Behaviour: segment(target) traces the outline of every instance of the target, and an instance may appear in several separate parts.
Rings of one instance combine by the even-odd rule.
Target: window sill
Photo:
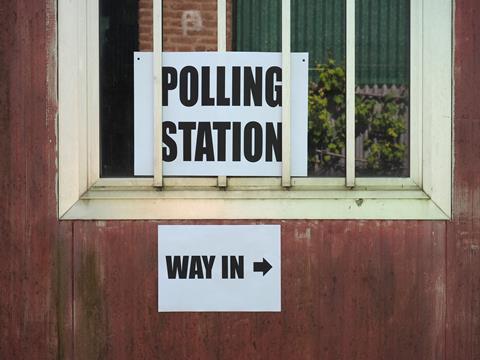
[[[74,219],[97,220],[146,219],[151,220],[196,219],[329,219],[438,220],[450,219],[448,215],[423,191],[416,185],[407,179],[366,179],[353,189],[345,189],[342,183],[343,179],[316,179],[317,184],[313,181],[296,180],[292,188],[285,190],[280,187],[280,179],[264,179],[246,191],[249,179],[229,179],[229,185],[227,189],[216,188],[215,178],[187,179],[196,182],[196,188],[192,189],[192,183],[185,187],[185,180],[167,178],[170,186],[160,190],[151,185],[152,179],[100,179],[86,192],[60,218],[67,220]]]

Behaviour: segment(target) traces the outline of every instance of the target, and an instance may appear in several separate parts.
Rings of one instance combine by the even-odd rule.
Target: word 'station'
[[[159,311],[280,311],[281,306],[280,295],[280,225],[241,225],[237,226],[223,225],[218,226],[202,225],[160,225],[158,229],[158,257],[159,261],[158,276],[159,301],[158,305]]]
[[[203,52],[188,53],[164,53],[162,73],[162,133],[163,144],[162,151],[164,176],[280,176],[282,157],[282,80],[281,57],[280,53],[254,53],[232,52],[223,53]],[[153,62],[151,53],[135,52],[134,59],[135,166],[135,175],[153,175],[154,128],[153,123]],[[291,120],[292,176],[307,176],[308,54],[292,54],[291,107]]]

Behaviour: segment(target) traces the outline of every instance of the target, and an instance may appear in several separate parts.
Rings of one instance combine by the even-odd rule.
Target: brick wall
[[[164,51],[215,51],[217,48],[217,0],[163,0],[163,41]],[[153,0],[139,0],[139,51],[152,51],[153,47],[153,17],[152,13],[153,5]],[[232,37],[231,25],[232,11],[231,0],[227,1],[227,49],[231,51],[231,35]]]
[[[153,0],[139,0],[139,13],[138,17],[139,37],[139,51],[152,51],[153,49]]]

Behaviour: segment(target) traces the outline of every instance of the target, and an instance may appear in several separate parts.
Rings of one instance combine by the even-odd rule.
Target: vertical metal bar
[[[87,15],[87,39],[86,43],[87,49],[87,85],[88,89],[87,94],[87,101],[88,105],[87,110],[88,156],[88,180],[87,184],[90,188],[100,177],[100,138],[98,122],[100,117],[99,112],[99,55],[99,7],[97,1],[86,1],[87,7],[86,13]]]
[[[226,0],[217,0],[217,51],[221,52],[225,52],[227,45],[227,32],[226,15],[227,9],[226,4]]]
[[[226,52],[227,37],[227,33],[226,14],[227,10],[226,5],[226,0],[217,0],[217,52]],[[221,188],[227,187],[227,176],[218,176],[217,181],[217,186]]]
[[[154,185],[158,187],[163,186],[163,170],[162,147],[163,142],[162,135],[162,71],[162,40],[163,36],[162,27],[162,0],[153,0],[153,56],[154,92]]]
[[[355,0],[347,0],[346,19],[346,187],[355,187]]]
[[[423,30],[423,0],[415,0],[411,2],[410,19],[410,86],[409,90],[410,96],[410,127],[409,131],[410,141],[410,177],[419,187],[423,187],[423,164],[422,160],[423,148],[423,112],[422,108],[423,90]]]
[[[291,0],[282,0],[282,85],[282,187],[291,187],[291,20]]]

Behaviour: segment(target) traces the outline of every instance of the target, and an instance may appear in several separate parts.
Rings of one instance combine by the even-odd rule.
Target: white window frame
[[[396,219],[451,219],[452,154],[452,0],[411,0],[411,109],[410,178],[355,178],[354,146],[355,142],[354,102],[355,46],[355,0],[347,0],[347,131],[346,178],[296,178],[290,176],[289,98],[290,20],[290,0],[282,0],[282,56],[284,75],[282,120],[284,124],[282,177],[262,178],[209,177],[205,178],[181,178],[163,177],[160,146],[156,146],[154,178],[121,179],[100,178],[99,123],[99,61],[98,0],[58,0],[58,95],[59,101],[58,124],[58,214],[61,219]],[[156,99],[161,99],[161,21],[161,0],[154,0],[154,66]],[[218,51],[226,51],[226,0],[218,0]],[[155,105],[155,144],[161,144],[161,107],[158,100]]]

